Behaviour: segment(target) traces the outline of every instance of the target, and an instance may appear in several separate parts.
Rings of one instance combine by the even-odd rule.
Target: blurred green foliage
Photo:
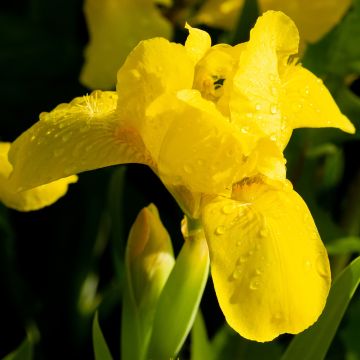
[[[0,206],[0,257],[2,316],[0,327],[0,358],[18,348],[17,353],[34,351],[34,359],[94,358],[91,325],[97,306],[104,336],[115,359],[120,357],[120,313],[124,243],[131,225],[140,209],[152,202],[159,208],[161,217],[173,240],[175,253],[179,252],[182,242],[180,231],[181,212],[161,183],[151,171],[141,165],[131,165],[126,168],[114,167],[80,175],[79,183],[70,187],[69,193],[53,206],[34,213],[19,213]],[[37,120],[38,114],[88,91],[79,84],[78,78],[83,59],[82,53],[88,37],[82,10],[82,0],[21,0],[14,2],[2,2],[0,6],[0,66],[2,70],[0,96],[0,141],[11,141]],[[288,176],[310,208],[323,240],[328,247],[333,273],[337,274],[360,253],[360,192],[359,131],[354,137],[332,129],[304,129],[296,131],[286,151],[288,162]],[[352,7],[341,23],[318,43],[309,46],[302,60],[303,64],[323,79],[342,110],[359,129],[360,125],[360,0],[354,0]],[[211,281],[209,281],[201,305],[204,319],[199,318],[180,355],[182,359],[207,359],[211,352],[215,359],[278,359],[292,337],[284,335],[271,344],[257,344],[242,339],[226,326],[215,297]],[[360,360],[360,349],[357,335],[360,329],[360,301],[358,289],[353,298],[326,357],[330,360]],[[36,326],[40,337],[33,343],[28,336],[29,328]],[[240,38],[245,38],[251,24],[239,26]],[[30,359],[29,355],[12,354],[5,359]],[[176,28],[175,40],[184,39],[184,30]],[[252,7],[245,8],[242,18],[248,18],[246,11],[251,11],[250,19],[254,19]],[[96,318],[94,336],[101,334]],[[223,38],[234,38],[234,34],[222,34]],[[219,30],[210,31],[218,39]]]

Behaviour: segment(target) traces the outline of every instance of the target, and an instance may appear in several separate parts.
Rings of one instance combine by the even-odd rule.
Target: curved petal
[[[194,192],[215,193],[229,193],[235,176],[244,160],[243,156],[248,154],[254,140],[241,132],[223,116],[217,110],[213,103],[202,98],[199,92],[195,90],[185,90],[177,93],[177,102],[173,101],[176,107],[168,112],[164,112],[163,117],[171,117],[173,120],[163,140],[158,162],[159,173],[164,183],[174,186],[184,186]]]
[[[42,113],[38,122],[25,132],[12,144],[9,154],[9,159],[14,168],[11,179],[18,190],[23,190],[51,182],[58,179],[80,172],[112,165],[126,163],[147,163],[151,161],[138,134],[133,128],[123,125],[114,112],[117,100],[116,93],[112,92],[101,92],[97,91],[88,96],[76,98],[68,104],[61,104],[49,113]]]
[[[185,43],[185,47],[189,54],[195,64],[200,60],[211,46],[211,38],[207,32],[196,28],[191,27],[190,25],[186,23],[185,28],[189,30],[189,34]]]
[[[237,125],[260,135],[274,136],[279,146],[283,149],[289,140],[291,132],[279,110],[279,97],[280,77],[279,73],[286,65],[290,55],[296,54],[298,49],[299,37],[295,24],[284,14],[280,12],[268,11],[258,19],[250,34],[250,40],[241,53],[237,71],[232,81],[232,90],[229,103],[231,118]]]
[[[309,0],[259,0],[259,4],[261,11],[274,10],[278,10],[282,11],[292,18],[299,29],[301,39],[312,43],[317,41],[335,26],[340,20],[351,5],[351,0],[319,0],[315,1]]]
[[[327,255],[307,206],[298,194],[290,189],[272,189],[266,185],[249,180],[244,182],[235,195],[237,200],[218,198],[204,206],[202,218],[210,252],[212,276],[219,303],[229,325],[246,338],[262,342],[271,340],[283,333],[299,333],[314,323],[323,310],[330,285],[330,270]]]
[[[353,125],[340,111],[337,105],[329,92],[320,79],[307,70],[298,65],[289,65],[282,76],[282,89],[280,93],[280,108],[283,116],[287,118],[289,123],[292,128],[307,127],[335,127],[349,133],[354,133],[355,129]]]
[[[172,33],[172,27],[169,21],[162,16],[154,1],[112,0],[85,0],[84,11],[90,37],[90,41],[85,50],[85,62],[80,77],[81,82],[86,86],[92,89],[111,89],[115,87],[117,71],[124,62],[127,56],[133,48],[137,45],[139,41],[159,36],[170,38]]]
[[[162,37],[149,40],[143,41],[131,52],[124,65],[119,71],[117,76],[118,80],[117,86],[118,98],[118,112],[122,119],[130,126],[135,127],[140,134],[146,146],[152,154],[156,157],[164,134],[172,118],[163,118],[160,124],[154,116],[151,121],[147,116],[147,112],[150,105],[160,96],[169,93],[174,93],[179,90],[192,87],[194,72],[194,64],[185,47],[179,44],[171,43]]]
[[[77,176],[72,176],[58,180],[49,184],[34,188],[30,190],[21,192],[16,192],[11,181],[9,180],[9,176],[12,170],[12,166],[8,161],[8,152],[10,148],[10,143],[0,143],[0,201],[10,208],[21,211],[27,211],[38,210],[55,202],[64,195],[66,194],[69,184],[77,182]]]

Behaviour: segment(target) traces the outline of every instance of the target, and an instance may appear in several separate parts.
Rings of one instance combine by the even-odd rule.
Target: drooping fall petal
[[[246,338],[263,342],[271,340],[283,333],[299,333],[314,323],[322,312],[330,286],[330,270],[327,255],[307,206],[298,194],[290,189],[274,189],[267,185],[244,181],[235,195],[237,200],[219,198],[205,206],[202,219],[210,251],[211,270],[218,301],[229,325]]]
[[[149,164],[151,161],[138,134],[132,127],[124,127],[114,112],[117,101],[116,92],[103,92],[97,91],[88,96],[76,98],[68,104],[61,104],[49,113],[42,113],[38,122],[25,132],[12,144],[9,154],[9,159],[14,167],[11,179],[15,186],[26,189],[48,183],[57,179],[84,171],[112,165],[132,162]]]
[[[21,192],[16,192],[12,183],[9,179],[9,176],[12,170],[12,166],[8,161],[8,152],[10,148],[10,143],[4,143],[0,142],[0,201],[4,203],[8,207],[20,211],[30,211],[37,210],[52,204],[64,195],[66,194],[69,184],[77,182],[77,176],[72,176],[54,181],[54,182],[25,191]]]
[[[89,32],[90,41],[85,50],[85,63],[80,76],[81,82],[86,86],[92,89],[97,89],[110,90],[115,87],[116,81],[116,72],[123,63],[130,52],[137,44],[139,41],[157,36],[161,36],[170,39],[172,32],[171,24],[161,14],[153,0],[85,0],[84,10]]]

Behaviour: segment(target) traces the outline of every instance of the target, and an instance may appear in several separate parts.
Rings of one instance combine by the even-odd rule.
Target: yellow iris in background
[[[156,4],[170,5],[169,1],[163,0],[156,1],[152,0],[85,0],[84,5],[84,12],[89,34],[89,42],[85,50],[85,62],[80,75],[80,80],[82,84],[92,89],[113,89],[115,84],[114,77],[118,69],[123,63],[131,50],[137,45],[139,41],[157,36],[169,38],[172,36],[172,26],[168,20],[163,17]]]
[[[338,23],[349,8],[351,4],[351,0],[319,0],[315,1],[309,0],[257,0],[260,12],[264,12],[270,10],[276,10],[281,11],[292,18],[299,30],[302,41],[306,43],[313,43],[319,40]],[[244,0],[206,0],[193,19],[194,23],[203,24],[228,30],[234,30],[244,4]]]
[[[282,153],[295,127],[336,127],[353,134],[355,128],[340,111],[322,81],[295,62],[299,39],[297,28],[290,18],[280,12],[269,11],[259,18],[251,33],[249,42],[232,47],[224,44],[212,46],[207,32],[191,28],[185,47],[160,38],[143,41],[131,52],[117,76],[117,92],[96,92],[59,106],[49,113],[43,113],[37,123],[18,138],[11,147],[9,157],[14,169],[11,179],[21,191],[79,172],[106,166],[125,163],[141,163],[150,166],[171,192],[187,215],[201,220],[210,252],[212,277],[220,306],[229,324],[244,337],[259,341],[268,341],[283,333],[298,333],[315,322],[323,309],[330,286],[330,272],[327,255],[307,206],[286,178],[285,160]]]

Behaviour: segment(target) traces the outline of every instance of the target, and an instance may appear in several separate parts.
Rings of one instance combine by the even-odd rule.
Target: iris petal
[[[283,333],[298,333],[313,324],[322,312],[330,286],[330,271],[327,255],[307,206],[295,190],[276,189],[255,182],[243,186],[237,194],[237,200],[218,198],[205,206],[202,219],[210,251],[212,276],[219,304],[229,324],[245,338],[262,342],[271,340]]]
[[[64,177],[84,171],[122,163],[150,163],[151,161],[138,134],[133,128],[124,126],[119,119],[114,111],[117,103],[117,97],[115,92],[101,92],[97,91],[88,96],[76,98],[71,103],[58,105],[54,110],[48,113],[42,113],[38,122],[25,132],[12,144],[9,154],[9,159],[14,168],[11,179],[15,186],[22,190],[45,184]]]
[[[9,176],[12,170],[12,166],[8,161],[7,155],[10,148],[10,143],[0,143],[0,201],[10,208],[21,211],[28,211],[37,210],[54,203],[61,197],[67,193],[68,185],[77,181],[77,176],[72,176],[58,180],[48,184],[34,188],[33,189],[21,192],[16,192],[11,181],[9,180]]]

